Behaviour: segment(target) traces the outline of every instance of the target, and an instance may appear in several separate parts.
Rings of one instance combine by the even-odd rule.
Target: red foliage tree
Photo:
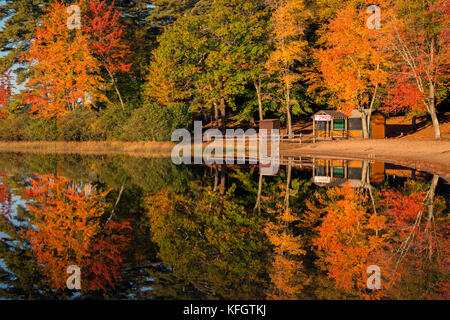
[[[128,63],[131,52],[127,44],[123,41],[124,27],[120,21],[121,13],[115,9],[115,4],[108,5],[105,1],[98,2],[92,1],[89,6],[87,30],[86,31],[90,36],[90,48],[95,57],[99,60],[101,64],[107,72],[111,79],[123,109],[124,107],[123,101],[114,76],[116,72],[130,73],[132,63]]]
[[[404,109],[429,113],[433,124],[436,139],[440,139],[441,135],[436,107],[440,100],[447,94],[450,68],[450,56],[449,51],[450,41],[450,2],[447,0],[427,1],[411,3],[407,1],[396,1],[390,3],[394,8],[394,14],[384,17],[383,26],[380,37],[385,43],[385,48],[391,55],[396,64],[390,76],[388,95],[384,101],[386,105],[385,110],[390,111],[396,111]]]

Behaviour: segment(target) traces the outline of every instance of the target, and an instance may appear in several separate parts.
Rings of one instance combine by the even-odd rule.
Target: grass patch
[[[114,142],[110,141],[100,142],[67,142],[59,141],[57,142],[0,142],[0,152],[37,153],[62,154],[76,154],[87,155],[85,154],[98,155],[122,154],[142,157],[169,157],[174,144],[170,142]]]

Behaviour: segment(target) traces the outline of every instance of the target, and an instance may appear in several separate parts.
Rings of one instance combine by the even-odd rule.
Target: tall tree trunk
[[[125,179],[121,186],[119,193],[113,208],[110,215],[107,220],[105,224],[106,226],[112,218],[114,214],[118,204],[119,204],[122,194],[124,190],[125,182],[126,181]]]
[[[216,191],[218,187],[219,177],[219,172],[218,165],[216,164],[214,164],[214,187],[213,191],[215,192]]]
[[[362,110],[361,109],[362,126],[364,139],[369,139],[369,122],[371,114],[370,110],[369,112]]]
[[[367,161],[363,161],[363,166],[361,180],[361,191],[364,192],[366,187],[367,187],[372,205],[374,215],[377,215],[377,212],[375,202],[373,195],[371,181],[370,182],[370,177],[369,162]],[[376,229],[376,235],[378,235],[378,229]]]
[[[254,80],[254,84],[257,94],[258,103],[259,109],[259,121],[264,120],[263,117],[263,112],[262,97],[261,82],[260,78],[258,81]]]
[[[219,115],[217,103],[215,100],[213,104],[214,106],[214,110],[215,124],[216,128],[219,128]]]
[[[110,71],[109,68],[105,67],[105,68],[107,71],[112,80],[113,84],[114,87],[119,99],[121,106],[121,107],[124,112],[124,103],[120,92],[117,86],[115,79],[113,75]]]
[[[221,130],[223,135],[227,134],[226,133],[226,107],[225,100],[222,96],[221,98],[220,104],[221,118]]]
[[[287,129],[289,138],[291,138],[293,137],[292,126],[292,122],[290,108],[290,88],[288,84],[286,84],[286,106],[287,124]]]
[[[256,203],[254,209],[254,213],[257,209],[259,216],[261,213],[261,200],[262,190],[263,176],[260,172],[259,177],[258,187],[257,198]]]
[[[374,89],[374,91],[369,108],[369,118],[372,115],[374,104],[376,100],[377,93],[379,85],[377,84]],[[377,70],[379,67],[378,65]]]
[[[428,110],[430,114],[434,130],[435,135],[435,139],[440,140],[441,138],[441,134],[439,122],[437,115],[435,104],[435,89],[433,84],[430,80],[429,96],[428,101]]]
[[[435,86],[433,80],[431,76],[429,76],[429,96],[427,106],[428,106],[428,110],[430,114],[435,134],[435,139],[439,140],[441,139],[441,135],[439,123],[436,112],[435,101]],[[434,39],[432,39],[430,49],[430,64],[433,65],[434,61]]]
[[[287,173],[287,178],[285,194],[285,210],[288,210],[289,208],[290,196],[290,187],[292,171],[292,158],[289,158],[288,160]]]
[[[434,206],[435,192],[438,184],[439,178],[439,176],[437,175],[433,175],[433,177],[427,199],[426,204],[428,208],[428,219],[430,222],[433,217],[434,210]]]
[[[426,203],[428,211],[427,226],[425,230],[428,235],[429,239],[429,245],[428,243],[429,249],[429,258],[430,262],[432,259],[433,247],[433,240],[432,242],[433,233],[432,226],[434,218],[434,205],[435,193],[437,185],[438,185],[439,177],[438,175],[434,175],[431,184]]]
[[[440,140],[441,138],[441,134],[440,127],[436,112],[434,105],[431,109],[430,113],[433,126],[435,135],[435,139]]]
[[[221,166],[221,177],[220,190],[220,194],[223,195],[225,194],[226,186],[226,174],[227,168],[225,164],[224,164],[222,165]]]

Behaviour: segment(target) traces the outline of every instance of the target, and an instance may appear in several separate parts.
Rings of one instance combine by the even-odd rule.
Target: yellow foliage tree
[[[269,74],[275,75],[279,82],[279,85],[283,92],[288,132],[290,137],[293,135],[291,113],[291,91],[293,84],[300,79],[299,74],[295,72],[295,62],[304,60],[306,53],[307,42],[303,39],[304,33],[304,19],[308,15],[303,0],[274,0],[270,2],[274,9],[272,20],[272,33],[274,50],[270,55],[266,64],[267,69]]]

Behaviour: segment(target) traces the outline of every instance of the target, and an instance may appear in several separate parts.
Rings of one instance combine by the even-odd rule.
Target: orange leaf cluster
[[[129,240],[125,233],[130,227],[128,220],[121,223],[110,221],[104,226],[101,222],[101,218],[109,206],[105,201],[106,192],[100,192],[89,184],[79,187],[72,185],[66,178],[50,175],[39,176],[31,182],[31,187],[25,189],[25,197],[32,200],[26,205],[32,216],[31,223],[37,227],[26,230],[23,234],[30,241],[32,248],[36,255],[38,265],[42,267],[43,272],[52,288],[57,289],[64,289],[68,276],[66,271],[69,266],[76,265],[80,267],[82,272],[82,290],[102,290],[106,291],[108,286],[114,288],[114,283],[121,279],[120,270],[123,264],[121,252],[126,246]]]
[[[317,248],[318,254],[321,259],[322,267],[328,272],[328,276],[336,281],[337,286],[347,291],[354,289],[364,290],[367,287],[365,282],[367,278],[366,269],[372,254],[379,250],[385,245],[383,237],[378,235],[378,231],[384,227],[384,217],[374,215],[370,216],[362,204],[366,201],[365,196],[358,193],[348,184],[341,188],[336,187],[327,190],[327,195],[329,199],[327,206],[321,210],[326,214],[317,230],[319,235],[312,242]],[[374,264],[379,264],[376,260]]]
[[[375,86],[386,83],[387,72],[385,70],[388,63],[387,56],[379,47],[379,40],[375,30],[369,30],[365,24],[365,11],[359,13],[354,7],[350,6],[337,12],[337,17],[329,21],[329,25],[321,31],[321,43],[324,48],[316,50],[315,54],[325,87],[332,96],[331,102],[332,106],[348,114],[355,109],[367,108],[372,98]]]
[[[82,7],[84,15],[81,29],[69,30],[66,23],[68,18],[65,5],[56,0],[51,2],[41,23],[37,26],[35,35],[28,52],[23,55],[22,59],[30,64],[30,70],[32,74],[26,86],[29,90],[23,95],[25,103],[31,105],[31,112],[44,117],[59,117],[80,107],[90,107],[99,102],[107,102],[104,92],[108,87],[107,83],[101,74],[101,66],[107,70],[110,76],[117,71],[129,72],[131,65],[124,63],[130,53],[122,39],[123,29],[119,22],[120,14],[115,10],[113,5],[107,6],[105,2],[91,2],[88,8],[84,1],[75,3]]]
[[[268,209],[268,213],[274,215],[275,220],[267,222],[265,229],[266,236],[273,247],[274,256],[272,262],[270,276],[272,284],[271,290],[268,291],[267,298],[276,300],[281,299],[285,300],[292,299],[297,299],[304,287],[308,282],[305,276],[302,259],[306,252],[304,248],[305,244],[301,236],[295,236],[293,233],[293,224],[300,219],[295,214],[290,208],[286,208],[284,203],[280,199],[284,198],[284,192],[280,191],[274,208]]]

